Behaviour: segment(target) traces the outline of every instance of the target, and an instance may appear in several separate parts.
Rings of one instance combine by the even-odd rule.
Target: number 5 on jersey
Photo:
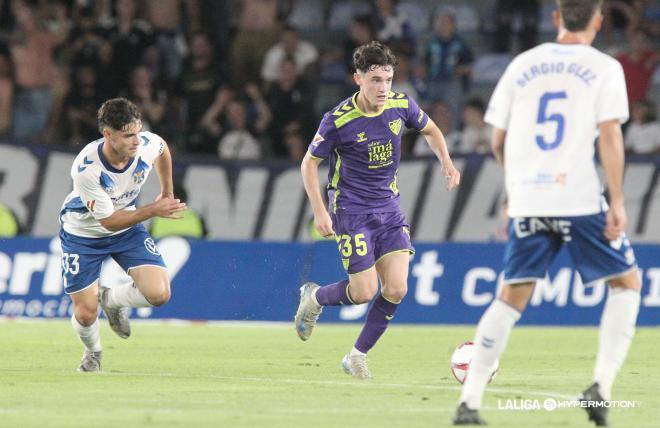
[[[564,134],[565,119],[563,115],[559,113],[548,114],[547,110],[550,102],[554,100],[560,100],[568,98],[565,91],[560,92],[545,92],[541,97],[539,103],[539,108],[537,118],[537,124],[543,124],[551,121],[556,122],[556,131],[554,141],[550,142],[546,142],[543,135],[536,135],[536,143],[542,150],[546,151],[556,149],[562,142]]]

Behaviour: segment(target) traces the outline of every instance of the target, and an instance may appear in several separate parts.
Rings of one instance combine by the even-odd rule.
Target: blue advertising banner
[[[334,282],[345,276],[334,242],[294,243],[191,241],[180,238],[167,238],[158,242],[158,247],[169,267],[173,292],[171,301],[163,307],[139,309],[133,317],[162,319],[292,321],[298,302],[299,285],[310,280],[322,284]],[[410,265],[409,292],[397,314],[397,323],[475,324],[495,295],[501,268],[504,246],[500,244],[467,244],[417,244],[417,252]],[[67,317],[71,309],[69,297],[63,293],[60,271],[61,257],[58,239],[15,238],[0,241],[0,316],[45,317]],[[567,253],[562,252],[545,280],[536,285],[534,294],[520,324],[545,325],[597,325],[607,293],[603,283],[585,287],[572,266]],[[660,246],[638,245],[635,249],[643,277],[642,303],[638,325],[660,325]],[[324,322],[363,321],[368,305],[350,307],[326,308],[322,317]],[[131,280],[113,261],[108,260],[102,269],[101,280],[107,286]]]

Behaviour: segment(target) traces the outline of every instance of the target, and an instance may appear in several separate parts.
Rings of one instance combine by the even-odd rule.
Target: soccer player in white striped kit
[[[608,296],[601,318],[598,350],[592,385],[581,394],[590,420],[599,426],[607,426],[607,407],[602,406],[611,398],[612,384],[625,359],[634,334],[640,299],[641,281],[634,253],[624,232],[627,222],[623,194],[624,150],[621,126],[628,118],[628,103],[622,66],[614,59],[590,46],[602,24],[601,0],[557,0],[558,10],[552,15],[558,30],[557,43],[545,43],[517,56],[502,76],[491,99],[485,120],[494,127],[492,145],[495,155],[504,168],[509,207],[509,236],[505,257],[504,284],[499,295],[482,316],[475,337],[476,350],[463,386],[454,425],[485,425],[479,414],[483,394],[491,374],[489,369],[505,349],[509,335],[532,295],[535,282],[545,277],[547,269],[562,246],[566,245],[585,285],[604,279],[608,285]],[[607,182],[609,204],[604,200],[594,160],[596,144]]]
[[[141,132],[141,115],[136,105],[124,98],[114,98],[103,103],[98,112],[98,124],[103,137],[86,145],[75,159],[71,169],[74,190],[65,198],[60,214],[60,237],[62,249],[62,275],[66,293],[71,296],[74,306],[71,322],[85,349],[78,371],[96,372],[101,370],[102,351],[98,318],[98,306],[102,307],[114,332],[124,339],[130,336],[129,312],[132,307],[161,306],[170,300],[170,283],[165,264],[154,242],[141,222],[153,217],[177,218],[186,205],[173,196],[172,159],[166,143],[160,136],[150,132]],[[134,282],[109,288],[98,283],[102,264],[109,255],[131,276]],[[136,200],[151,170],[156,170],[160,183],[161,193],[155,202],[136,208]]]

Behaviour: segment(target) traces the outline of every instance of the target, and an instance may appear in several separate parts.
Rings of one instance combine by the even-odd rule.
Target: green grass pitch
[[[449,370],[449,358],[456,345],[473,337],[474,326],[392,326],[369,356],[373,381],[357,381],[345,375],[338,366],[342,357],[351,346],[361,327],[320,324],[308,342],[300,342],[291,325],[164,324],[134,323],[132,338],[122,341],[110,331],[104,319],[102,331],[104,348],[103,374],[75,372],[83,349],[67,321],[28,322],[0,321],[0,427],[305,427],[449,427],[460,389]],[[553,328],[517,327],[512,335],[498,375],[486,396],[482,415],[493,427],[591,427],[582,409],[532,410],[502,410],[507,400],[540,400],[573,396],[590,384],[597,340],[596,328]],[[653,328],[640,328],[615,386],[613,400],[634,400],[636,408],[612,409],[610,419],[614,427],[657,427],[660,404],[660,330]]]

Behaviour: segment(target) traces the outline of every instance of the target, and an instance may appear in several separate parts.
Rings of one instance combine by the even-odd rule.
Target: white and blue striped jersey
[[[595,145],[599,124],[605,121],[617,120],[623,123],[628,119],[628,103],[623,69],[618,61],[588,45],[545,43],[517,56],[511,63],[501,78],[491,98],[485,120],[494,127],[505,130],[504,163],[506,187],[509,200],[509,216],[514,217],[539,216],[576,216],[596,214],[603,209],[602,189],[594,161]]]
[[[102,149],[104,142],[103,138],[90,143],[78,154],[71,168],[71,175],[73,182],[73,190],[65,199],[60,214],[60,221],[63,229],[68,233],[78,236],[92,238],[105,237],[121,233],[127,229],[114,232],[105,229],[98,221],[112,215],[116,210],[134,210],[139,193],[153,167],[154,161],[163,152],[165,143],[160,136],[149,132],[140,132],[138,136],[142,142],[139,147],[136,154],[122,170],[115,169],[103,155]]]

